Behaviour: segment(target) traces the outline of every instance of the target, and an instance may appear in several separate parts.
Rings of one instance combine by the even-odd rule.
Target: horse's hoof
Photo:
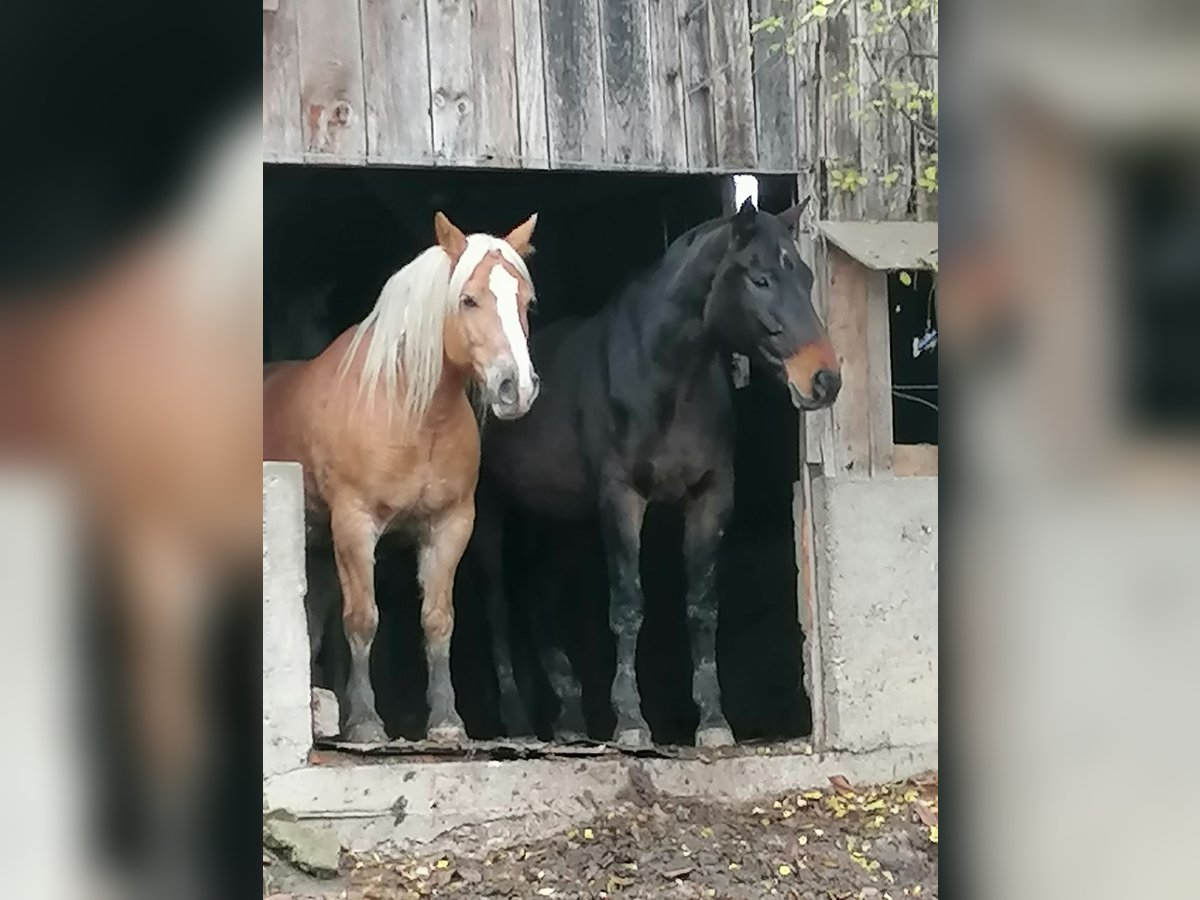
[[[385,743],[389,740],[381,720],[369,719],[363,721],[348,723],[344,733],[344,740],[350,743],[372,744],[377,743]]]
[[[696,746],[703,748],[716,748],[730,746],[735,743],[734,737],[730,728],[722,725],[709,727],[701,729],[696,733]]]
[[[630,750],[642,750],[649,749],[652,745],[650,733],[647,728],[630,728],[617,731],[614,741],[619,748]]]
[[[430,728],[427,736],[430,741],[440,744],[459,746],[465,743],[467,738],[464,727],[460,724],[448,723]]]

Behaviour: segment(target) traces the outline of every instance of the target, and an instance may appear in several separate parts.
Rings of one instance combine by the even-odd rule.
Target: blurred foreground
[[[1194,746],[1200,730],[1193,690],[1200,680],[1196,640],[1200,619],[1200,363],[1200,63],[1195,28],[1163,6],[1055,5],[1032,10],[997,7],[958,23],[954,60],[968,70],[943,109],[939,318],[944,329],[942,499],[945,571],[941,609],[946,622],[945,803],[966,841],[951,848],[943,878],[965,896],[1008,899],[1183,897],[1194,894],[1188,861],[1197,841]]]

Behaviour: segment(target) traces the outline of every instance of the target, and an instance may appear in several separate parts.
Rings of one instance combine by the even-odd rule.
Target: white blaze
[[[520,320],[518,306],[518,280],[513,276],[500,264],[492,265],[489,275],[489,288],[495,298],[500,321],[518,371],[519,397],[524,398],[531,396],[533,389],[532,366],[525,336]]]

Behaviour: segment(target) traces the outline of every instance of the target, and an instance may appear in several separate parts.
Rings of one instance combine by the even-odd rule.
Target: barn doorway
[[[431,243],[434,211],[443,210],[464,230],[504,233],[535,211],[540,213],[531,268],[539,299],[530,327],[535,331],[564,316],[594,314],[632,276],[655,261],[683,231],[721,214],[729,202],[729,177],[642,174],[373,169],[269,165],[264,171],[264,359],[309,357],[368,312],[386,278]],[[803,688],[791,490],[800,469],[797,416],[780,386],[757,377],[735,393],[737,502],[718,571],[721,604],[718,655],[726,714],[739,740],[797,738],[811,731],[811,709]],[[642,565],[646,608],[638,665],[644,712],[659,743],[688,743],[697,718],[691,697],[679,510],[652,507],[645,526]],[[425,680],[413,552],[386,539],[379,548],[377,582],[381,621],[371,663],[379,710],[391,735],[418,738],[425,724]],[[615,660],[606,611],[607,587],[598,530],[561,593],[573,612],[565,641],[582,679],[592,736],[604,737],[612,725],[607,694]],[[467,553],[457,580],[452,666],[460,714],[474,739],[500,733],[482,591]],[[779,212],[794,200],[795,178],[760,178],[760,207]],[[317,547],[310,556],[310,591],[336,586],[330,562]],[[535,681],[535,723],[546,735],[555,711],[548,684]],[[510,596],[520,597],[531,574],[506,550]],[[539,525],[519,522],[510,525],[509,545]],[[543,528],[534,538],[551,554],[554,531]],[[530,648],[519,648],[518,666],[532,658]]]

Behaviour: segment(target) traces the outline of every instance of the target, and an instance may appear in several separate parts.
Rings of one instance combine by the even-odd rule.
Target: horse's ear
[[[778,220],[794,235],[798,232],[801,217],[811,201],[811,194],[792,207],[777,215]]]
[[[450,257],[452,261],[456,263],[465,249],[467,242],[466,237],[460,229],[452,223],[444,213],[438,211],[435,215],[434,223],[437,242]]]
[[[520,255],[524,258],[529,257],[533,251],[531,240],[537,221],[538,216],[535,212],[523,223],[515,228],[505,237],[505,241]]]
[[[744,245],[752,236],[754,232],[757,210],[750,198],[748,196],[732,219],[734,237],[740,245]]]

